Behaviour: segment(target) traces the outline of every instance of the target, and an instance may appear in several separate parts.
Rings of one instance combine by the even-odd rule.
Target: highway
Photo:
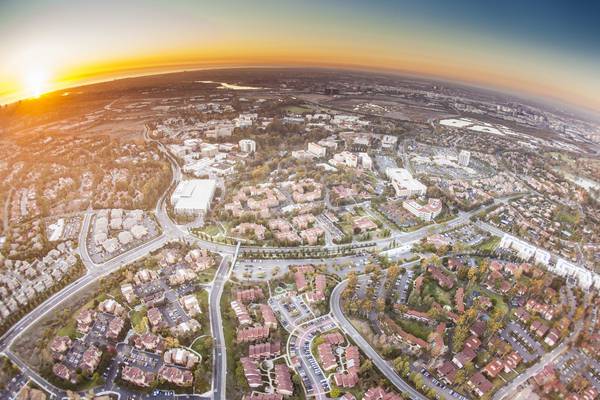
[[[344,332],[352,338],[352,339],[368,358],[372,360],[375,365],[388,380],[400,391],[410,396],[411,399],[424,400],[428,399],[411,386],[399,376],[391,365],[379,355],[346,318],[341,310],[340,297],[347,284],[347,279],[338,284],[332,292],[330,300],[330,309],[333,317]]]

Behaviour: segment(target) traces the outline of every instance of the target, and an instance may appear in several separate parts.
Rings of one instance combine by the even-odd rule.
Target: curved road
[[[409,395],[411,399],[424,400],[428,399],[411,386],[398,375],[392,366],[377,353],[372,347],[352,325],[344,315],[341,309],[340,300],[341,294],[347,285],[348,281],[344,280],[336,286],[332,292],[330,300],[330,306],[331,312],[334,318],[338,323],[341,329],[352,338],[354,342],[358,345],[368,358],[370,358],[377,367],[390,382],[400,391]]]
[[[68,298],[77,293],[98,279],[111,273],[123,266],[141,258],[165,245],[168,241],[185,240],[196,243],[210,251],[234,255],[231,265],[233,265],[240,251],[256,250],[281,252],[290,251],[297,251],[298,247],[288,248],[244,247],[215,243],[196,238],[176,224],[169,218],[166,208],[168,192],[182,179],[180,166],[163,144],[149,138],[147,129],[145,129],[144,136],[146,140],[155,142],[171,163],[172,179],[168,189],[160,198],[155,209],[156,218],[162,229],[162,234],[157,237],[106,262],[97,264],[92,262],[86,248],[86,241],[91,221],[92,213],[91,209],[85,212],[80,235],[79,254],[87,270],[87,274],[67,286],[46,300],[10,328],[0,339],[0,350],[5,352],[18,365],[23,364],[24,372],[35,381],[45,382],[42,378],[29,368],[8,349],[17,337],[41,318],[56,308]],[[466,213],[462,213],[452,221],[434,226],[429,226],[412,232],[399,234],[392,237],[371,242],[361,248],[386,248],[396,241],[403,242],[416,240],[432,233],[457,226],[468,221],[470,217],[488,206]],[[370,356],[382,371],[396,386],[414,394],[419,399],[425,398],[405,383],[386,362],[377,355],[374,351],[347,322],[339,309],[339,304],[332,303],[332,310],[337,311],[336,317],[342,318],[347,324],[342,324],[358,343],[363,340],[365,347],[363,351]],[[221,333],[222,351],[216,348],[215,366],[213,388],[221,400],[225,395],[223,375],[226,368],[226,362],[219,309],[211,313],[211,327]],[[215,278],[215,295],[211,294],[213,301],[211,308],[218,308],[218,299],[229,273],[229,268],[225,276],[222,263]],[[55,388],[46,382],[43,386],[57,396]],[[349,245],[325,246],[331,250],[341,249]],[[496,202],[504,202],[510,198],[496,199]],[[320,247],[308,247],[308,249],[317,249]],[[336,287],[338,297],[340,289]]]

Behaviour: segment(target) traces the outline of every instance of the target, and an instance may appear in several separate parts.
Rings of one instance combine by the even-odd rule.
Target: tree
[[[385,299],[383,298],[378,298],[376,304],[376,309],[379,314],[382,314],[385,310]]]
[[[329,396],[332,398],[339,398],[341,395],[341,390],[337,387],[336,386],[332,386],[330,391]]]
[[[361,375],[367,373],[371,371],[373,367],[373,364],[371,360],[370,359],[366,359],[362,364],[359,369],[359,375]]]

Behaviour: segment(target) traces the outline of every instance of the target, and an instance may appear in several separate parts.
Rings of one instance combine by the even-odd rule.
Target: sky
[[[192,0],[0,0],[0,104],[79,84],[134,75],[207,67],[279,65],[335,66],[408,73],[462,82],[561,101],[596,111],[600,110],[600,1],[514,0],[495,1],[439,0],[301,0],[226,0],[214,1]]]

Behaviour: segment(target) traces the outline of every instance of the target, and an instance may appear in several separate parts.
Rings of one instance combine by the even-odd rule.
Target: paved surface
[[[312,343],[315,337],[319,334],[331,330],[337,326],[330,315],[325,315],[299,325],[289,336],[287,346],[287,353],[296,355],[298,362],[295,367],[301,377],[305,392],[308,397],[313,397],[317,399],[327,399],[326,394],[332,389],[326,377],[324,372],[318,363],[311,350]]]
[[[96,264],[90,258],[85,246],[92,214],[91,209],[85,212],[80,234],[79,253],[87,271],[86,275],[73,282],[49,298],[11,327],[0,339],[0,349],[17,365],[22,369],[24,375],[45,389],[54,397],[62,397],[64,392],[50,384],[18,358],[9,348],[16,338],[43,317],[58,307],[67,299],[97,280],[138,259],[174,240],[184,240],[195,243],[203,248],[226,255],[233,255],[231,264],[225,263],[225,256],[218,269],[209,298],[211,326],[215,340],[215,351],[213,377],[213,399],[225,399],[226,352],[223,335],[220,310],[220,299],[224,285],[230,274],[230,266],[234,264],[240,251],[259,249],[264,252],[297,252],[299,248],[244,247],[213,243],[193,237],[186,228],[175,224],[169,217],[166,209],[168,192],[182,179],[181,168],[162,143],[156,142],[159,148],[170,161],[172,170],[172,180],[169,188],[158,201],[155,210],[155,215],[163,233],[155,238],[110,260]],[[454,219],[446,223],[431,225],[415,231],[393,235],[389,238],[359,244],[309,247],[308,250],[322,251],[324,249],[334,252],[350,247],[356,251],[367,250],[385,250],[397,243],[403,243],[418,240],[430,234],[452,228],[468,222],[470,217],[486,207],[460,214]],[[400,378],[389,364],[379,356],[348,322],[340,311],[339,296],[345,285],[343,282],[335,288],[331,300],[332,313],[345,332],[350,335],[363,351],[395,386],[415,399],[426,399]],[[505,202],[513,197],[496,199],[495,203]],[[144,133],[145,139],[151,141],[146,130]]]
[[[337,285],[332,292],[330,300],[330,307],[332,315],[344,332],[349,335],[366,356],[372,360],[375,365],[388,380],[400,391],[410,396],[411,399],[426,400],[427,398],[411,386],[399,376],[391,365],[379,355],[363,337],[359,333],[346,318],[341,310],[340,297],[347,284],[347,280]]]
[[[508,384],[504,386],[495,393],[492,400],[502,400],[507,398],[515,393],[521,385],[540,372],[549,364],[555,360],[560,355],[565,352],[578,336],[583,327],[583,320],[579,320],[575,325],[575,328],[569,337],[551,351],[547,353],[535,364],[519,375]],[[589,302],[589,298],[587,295],[584,302]]]
[[[213,381],[212,385],[213,399],[218,400],[224,400],[226,397],[227,352],[222,323],[220,303],[224,285],[228,281],[231,271],[237,260],[237,255],[239,251],[239,243],[236,252],[230,264],[227,257],[223,257],[215,276],[209,298],[209,307],[211,330],[214,342],[213,349]]]

